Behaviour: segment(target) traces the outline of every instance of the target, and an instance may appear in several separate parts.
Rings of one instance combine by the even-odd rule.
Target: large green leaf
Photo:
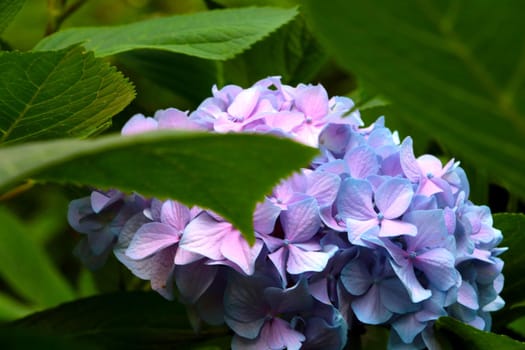
[[[438,339],[442,339],[442,341],[453,345],[453,349],[476,350],[492,350],[496,349],[501,350],[521,350],[525,349],[525,344],[506,336],[482,331],[449,317],[442,317],[436,321],[435,328],[437,333]]]
[[[74,292],[52,263],[41,246],[36,244],[28,235],[30,231],[22,222],[11,214],[7,209],[0,207],[0,250],[0,274],[16,292],[28,300],[33,302],[39,306],[48,307],[74,298]]]
[[[228,61],[224,62],[224,80],[229,83],[233,82],[247,87],[257,80],[273,75],[281,75],[284,83],[292,84],[305,83],[309,82],[326,60],[326,55],[314,37],[309,31],[302,17],[298,16],[292,21],[284,26],[264,40],[257,43],[250,49]]]
[[[0,1],[0,35],[4,31],[9,24],[22,7],[23,7],[25,0],[6,0],[4,1]]]
[[[243,232],[250,241],[254,240],[252,218],[256,202],[261,200],[277,181],[302,166],[306,166],[317,151],[289,140],[266,135],[234,134],[189,133],[164,131],[147,133],[132,137],[108,136],[93,140],[60,140],[27,144],[0,149],[0,188],[26,178],[88,185],[104,188],[118,188],[125,191],[135,191],[147,196],[177,199],[188,204],[196,204],[213,210],[222,215]]]
[[[216,338],[222,338],[227,334],[227,330],[223,328],[203,330],[198,334],[193,331],[187,319],[185,308],[179,303],[167,301],[157,294],[152,292],[128,292],[102,295],[79,300],[37,313],[7,325],[5,330],[32,332],[37,332],[56,340],[71,340],[81,344],[96,345],[96,349],[113,349],[117,348],[136,349],[196,348],[205,343]]]
[[[111,117],[123,109],[134,97],[133,87],[123,76],[107,63],[100,59],[96,59],[93,54],[78,46],[54,52],[6,52],[0,53],[0,126],[0,142],[5,144],[38,139],[58,138],[67,136],[78,137],[86,137],[99,131],[111,123]]]
[[[505,300],[508,306],[510,306],[525,301],[525,296],[523,292],[525,289],[525,280],[523,277],[523,268],[525,265],[525,254],[522,253],[525,248],[525,214],[500,213],[494,215],[494,226],[502,231],[504,239],[501,245],[509,247],[508,251],[503,254],[502,258],[505,262],[503,273],[505,277],[505,285],[501,295]]]
[[[170,51],[208,59],[224,60],[230,58],[248,48],[253,44],[292,19],[297,13],[297,9],[261,8],[244,8],[238,9],[217,10],[162,18],[156,18],[121,26],[89,28],[75,28],[62,31],[44,39],[34,48],[38,50],[52,50],[66,47],[72,44],[83,42],[86,48],[95,51],[96,56],[106,56],[137,49],[153,49]]]
[[[525,153],[522,148],[525,137],[525,38],[523,24],[525,2],[518,0],[507,0],[496,3],[489,0],[439,0],[421,1],[413,0],[400,2],[385,0],[361,1],[335,0],[328,5],[323,1],[308,0],[305,7],[312,29],[342,66],[353,72],[390,100],[398,115],[445,144],[457,156],[488,172],[493,180],[508,187],[518,195],[525,197]]]

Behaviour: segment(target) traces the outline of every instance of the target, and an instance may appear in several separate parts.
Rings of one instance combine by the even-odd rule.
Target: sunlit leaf
[[[42,40],[34,49],[39,50],[53,50],[63,48],[76,43],[82,43],[88,49],[94,51],[97,56],[106,56],[137,49],[152,49],[169,51],[209,59],[223,60],[230,58],[248,48],[253,44],[292,19],[297,13],[296,9],[264,8],[244,8],[236,9],[217,10],[160,18],[156,18],[125,25],[109,27],[74,28],[61,31]]]
[[[0,52],[0,143],[7,144],[31,140],[57,138],[69,136],[74,137],[85,137],[100,131],[111,123],[111,117],[122,110],[134,97],[133,87],[125,78],[105,61],[96,58],[79,46],[54,52]]]

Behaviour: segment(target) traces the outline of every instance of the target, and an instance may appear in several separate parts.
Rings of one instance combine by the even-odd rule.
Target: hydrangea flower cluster
[[[69,222],[79,232],[87,235],[75,251],[91,267],[101,266],[110,251],[139,278],[150,281],[152,288],[168,299],[179,298],[200,318],[210,324],[226,323],[235,333],[232,343],[233,349],[341,349],[346,344],[348,329],[358,323],[390,326],[390,349],[436,348],[432,325],[439,317],[449,315],[480,329],[488,330],[491,325],[490,313],[505,305],[499,294],[503,285],[500,231],[494,228],[490,208],[469,202],[469,186],[465,173],[453,159],[445,164],[431,154],[415,157],[410,136],[400,142],[398,135],[385,127],[382,117],[366,128],[352,101],[345,97],[329,97],[321,85],[286,86],[277,76],[261,80],[248,89],[233,85],[212,89],[213,96],[207,99],[191,114],[173,108],[157,111],[153,117],[134,115],[121,130],[124,135],[164,129],[265,133],[290,138],[319,149],[319,154],[309,167],[282,181],[257,206],[254,216],[256,243],[250,246],[235,227],[214,212],[196,207],[190,208],[173,200],[146,199],[137,194],[124,194],[118,191],[93,191],[91,196],[73,201],[69,209]]]

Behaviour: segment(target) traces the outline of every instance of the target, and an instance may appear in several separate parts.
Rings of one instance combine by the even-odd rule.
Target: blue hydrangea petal
[[[373,281],[373,278],[370,273],[367,263],[359,259],[355,259],[346,264],[342,270],[340,279],[345,289],[353,295],[358,296],[363,295],[370,287]]]
[[[412,302],[417,303],[422,301],[431,297],[432,294],[430,290],[424,288],[419,281],[415,275],[413,267],[411,263],[407,263],[402,266],[398,265],[393,261],[391,259],[391,265],[394,271],[406,288],[411,298]]]
[[[389,320],[393,313],[385,307],[381,299],[380,287],[375,282],[365,294],[354,299],[351,304],[356,317],[363,323],[375,325],[384,323]]]
[[[448,250],[444,248],[436,248],[420,254],[414,259],[414,266],[423,271],[428,280],[441,290],[445,291],[454,286],[459,287],[461,280],[459,273],[455,268],[455,263],[453,254]]]

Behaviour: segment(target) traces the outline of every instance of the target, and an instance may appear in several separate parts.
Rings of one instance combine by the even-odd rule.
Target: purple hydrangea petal
[[[297,112],[285,112],[281,111],[274,113],[268,113],[264,115],[265,120],[266,124],[272,128],[282,130],[286,132],[290,132],[304,121],[304,114]]]
[[[315,119],[323,117],[328,113],[328,96],[326,90],[320,85],[315,85],[311,86],[299,86],[297,94],[295,97],[295,106],[307,116]]]
[[[471,284],[463,280],[461,285],[458,290],[458,294],[457,299],[458,303],[471,309],[475,310],[479,309],[478,296],[476,291]]]
[[[303,279],[302,279],[290,288],[283,289],[276,287],[267,287],[263,292],[265,300],[270,306],[272,311],[276,313],[297,313],[308,310],[313,306],[313,300],[309,292],[307,282]]]
[[[204,126],[188,118],[187,112],[181,111],[175,108],[169,108],[164,110],[160,110],[155,113],[154,117],[158,122],[158,128],[161,129],[192,130],[202,130],[206,128]]]
[[[203,213],[191,221],[186,228],[179,244],[182,248],[192,252],[200,254],[214,260],[219,260],[223,259],[223,255],[221,251],[221,247],[224,236],[230,233],[232,229],[232,225],[227,222],[220,222],[213,219],[208,213]]]
[[[305,251],[290,244],[288,247],[289,251],[289,255],[287,261],[286,269],[289,273],[294,274],[300,274],[306,271],[314,271],[318,272],[323,270],[326,266],[328,261],[333,254],[329,252],[325,252]]]
[[[411,183],[408,180],[400,178],[393,178],[384,182],[377,190],[375,194],[375,204],[384,217],[388,219],[394,219],[400,217],[408,209],[414,194]]]
[[[152,131],[157,129],[158,123],[156,120],[150,117],[146,117],[141,114],[136,114],[126,122],[122,129],[121,134],[124,135],[140,134],[148,131]]]
[[[400,235],[404,235],[415,236],[417,233],[417,227],[410,223],[404,222],[400,220],[393,220],[385,219],[381,221],[380,230],[378,235],[381,237],[395,237]]]
[[[223,238],[221,245],[221,252],[225,258],[233,262],[242,269],[243,272],[249,275],[254,273],[255,262],[263,246],[262,242],[258,239],[251,247],[241,234],[239,231],[232,231]]]
[[[249,117],[252,112],[257,104],[260,96],[260,92],[259,88],[248,88],[250,89],[243,90],[238,93],[235,98],[229,106],[227,111],[232,117],[241,119]]]
[[[368,220],[377,216],[372,203],[372,195],[373,193],[371,185],[367,181],[356,179],[348,178],[342,182],[340,191],[336,203],[337,210],[341,218],[346,218],[350,217],[359,220]]]
[[[309,291],[312,296],[323,303],[327,304],[331,304],[331,301],[329,295],[328,286],[328,282],[327,278],[323,278],[314,281],[310,281],[308,285]]]
[[[319,208],[314,198],[311,197],[299,202],[289,205],[287,210],[281,213],[281,222],[285,236],[290,242],[303,242],[311,239],[313,235],[315,235],[321,226],[321,221],[319,213]]]
[[[187,265],[202,259],[205,258],[203,255],[185,250],[179,246],[176,253],[174,260],[176,265]]]
[[[268,257],[277,270],[283,281],[287,281],[286,274],[286,265],[289,253],[289,251],[286,247],[282,247],[268,255]]]
[[[269,349],[280,349],[297,350],[301,348],[302,342],[307,338],[301,333],[292,329],[289,323],[279,318],[274,318],[263,326],[261,331],[260,338],[265,341]]]
[[[168,248],[157,253],[151,257],[150,267],[151,269],[148,278],[150,280],[152,289],[159,293],[168,300],[173,300],[173,277],[175,248]]]
[[[306,350],[315,350],[319,349],[328,350],[339,350],[343,348],[347,341],[347,331],[348,327],[347,324],[341,315],[338,312],[338,319],[330,323],[320,317],[312,317],[307,320],[304,334],[306,338],[301,349]]]
[[[91,204],[94,213],[99,213],[105,208],[119,200],[123,198],[123,194],[117,191],[113,191],[105,193],[98,191],[92,191],[90,196]]]
[[[350,174],[353,178],[364,179],[371,175],[377,174],[380,166],[377,159],[377,155],[375,153],[370,147],[364,145],[353,149],[345,155],[344,159],[349,167]]]
[[[379,232],[379,227],[378,225],[379,221],[375,218],[363,221],[359,220],[355,220],[351,218],[347,218],[346,223],[348,234],[348,240],[353,244],[363,246],[369,246],[363,239],[363,235],[367,234],[367,236],[377,236]]]
[[[164,202],[161,208],[160,217],[160,221],[171,226],[177,230],[182,233],[188,222],[190,221],[191,217],[190,209],[184,205],[178,202],[169,200]]]
[[[340,177],[334,174],[326,172],[314,171],[307,176],[307,187],[306,194],[310,195],[316,199],[319,207],[323,207],[331,205],[334,201],[337,195],[339,188],[341,182]]]
[[[418,164],[413,152],[413,143],[411,137],[406,137],[403,141],[401,145],[400,152],[400,160],[403,171],[406,177],[412,182],[419,182],[421,175],[421,171]]]
[[[176,285],[184,301],[190,303],[195,303],[200,296],[209,288],[217,275],[218,267],[216,266],[204,265],[202,258],[201,260],[182,266],[175,266],[174,275]]]
[[[256,232],[264,234],[270,234],[274,229],[277,218],[281,212],[281,208],[275,204],[269,199],[265,198],[264,202],[257,204],[254,214],[254,228]]]
[[[148,223],[142,226],[136,233],[130,243],[126,253],[131,259],[139,260],[147,257],[165,248],[175,244],[179,241],[179,234],[177,230],[170,226],[160,223],[155,222],[151,223]]]

